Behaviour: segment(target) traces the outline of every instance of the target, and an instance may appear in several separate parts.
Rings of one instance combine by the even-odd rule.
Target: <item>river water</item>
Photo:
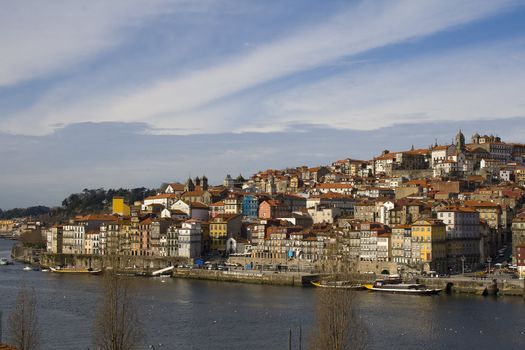
[[[307,345],[307,336],[313,322],[316,290],[312,288],[299,288],[174,279],[135,278],[137,296],[144,333],[143,349],[287,349],[289,328],[292,329],[293,349],[299,349],[299,326],[303,334],[303,350]],[[525,301],[519,297],[487,298],[467,295],[413,296],[356,292],[357,311],[368,332],[367,343],[369,349],[525,349]],[[42,349],[84,349],[93,348],[91,341],[92,325],[101,290],[100,276],[67,276],[50,273],[23,270],[24,264],[0,266],[0,308],[3,312],[3,328],[5,333],[8,314],[14,303],[19,286],[23,283],[36,289],[42,335]],[[0,240],[0,257],[8,257],[12,241]]]

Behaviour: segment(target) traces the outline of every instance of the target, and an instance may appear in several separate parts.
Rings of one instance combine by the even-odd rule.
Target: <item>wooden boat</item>
[[[0,265],[9,265],[13,264],[13,263],[5,258],[0,258]]]
[[[96,270],[89,268],[90,269],[80,268],[70,268],[50,267],[51,271],[56,273],[77,274],[88,274],[97,275],[102,273],[102,270]]]
[[[349,281],[328,281],[324,282],[314,281],[310,281],[310,282],[313,286],[323,288],[344,289],[355,289],[353,290],[363,289],[363,286],[360,284],[355,284]]]
[[[401,283],[397,284],[393,284],[385,283],[385,281],[377,281],[372,284],[365,284],[364,287],[370,291],[379,292],[383,292],[404,294],[425,295],[435,295],[440,293],[444,289],[434,289],[428,288],[422,284],[405,284]]]

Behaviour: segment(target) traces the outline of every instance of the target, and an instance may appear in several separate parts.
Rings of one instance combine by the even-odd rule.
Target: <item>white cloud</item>
[[[231,58],[221,64],[194,72],[189,72],[177,78],[165,79],[139,87],[123,87],[117,91],[106,91],[90,100],[76,101],[70,92],[59,89],[51,92],[34,107],[14,116],[3,123],[3,129],[12,132],[27,133],[26,126],[29,121],[37,124],[36,133],[50,132],[54,124],[90,121],[136,121],[147,122],[158,128],[188,129],[189,134],[196,128],[203,132],[231,130],[233,124],[221,120],[232,116],[227,114],[229,109],[224,107],[221,113],[214,113],[213,108],[208,108],[209,103],[270,81],[331,63],[338,59],[376,48],[422,37],[495,14],[509,8],[515,1],[498,1],[484,2],[463,0],[451,2],[438,0],[418,1],[395,1],[362,2],[352,5],[348,10],[329,21],[312,28],[298,30],[287,37],[256,48],[248,54]],[[252,126],[247,115],[244,127],[248,129]],[[63,49],[69,53],[71,43],[67,43]],[[83,43],[71,52],[81,52]],[[98,39],[93,45],[104,46]]]
[[[3,1],[0,13],[0,45],[2,52],[0,59],[0,87],[12,85],[28,80],[45,76],[69,69],[88,60],[101,52],[116,46],[122,42],[125,32],[137,24],[142,19],[160,11],[165,0],[149,1],[146,7],[144,2],[136,0],[116,1],[42,1],[35,0],[31,1]]]
[[[361,70],[348,72],[342,76],[295,89],[266,101],[266,112],[269,123],[275,122],[284,125],[295,122],[328,124],[340,128],[368,130],[400,123],[406,123],[430,121],[471,120],[503,118],[525,116],[524,98],[522,93],[525,89],[525,41],[512,41],[501,44],[486,45],[438,55],[418,57],[403,62],[383,64],[372,64]]]

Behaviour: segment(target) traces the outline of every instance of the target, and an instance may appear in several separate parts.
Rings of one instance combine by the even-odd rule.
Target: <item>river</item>
[[[316,289],[257,285],[175,279],[135,278],[137,296],[144,332],[143,349],[287,349],[288,333],[292,328],[293,349],[298,349],[299,326],[303,329],[303,350],[307,344],[308,332],[313,323]],[[525,345],[525,301],[519,297],[486,298],[468,295],[414,296],[356,292],[357,312],[368,331],[367,342],[369,349],[523,349]],[[94,315],[101,291],[101,276],[67,276],[45,272],[23,271],[23,263],[7,266],[0,266],[0,308],[3,312],[3,328],[5,333],[8,314],[14,303],[19,286],[23,283],[36,289],[42,337],[42,349],[92,349],[91,332]],[[0,257],[8,257],[12,241],[0,240]]]

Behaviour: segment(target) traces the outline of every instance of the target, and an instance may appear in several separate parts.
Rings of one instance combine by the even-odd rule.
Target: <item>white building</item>
[[[80,224],[69,224],[63,226],[63,254],[84,254],[85,245],[85,241],[86,225]]]
[[[470,208],[458,207],[442,208],[437,215],[438,219],[442,220],[446,227],[447,259],[449,266],[455,268],[456,271],[461,271],[463,263],[468,266],[474,266],[480,263],[481,252],[482,248],[481,244],[480,225],[480,216],[479,212]],[[462,257],[464,257],[465,261],[461,261]]]
[[[341,209],[337,208],[322,206],[316,206],[313,208],[309,208],[308,213],[312,219],[314,224],[323,223],[328,223],[332,224],[335,218],[341,215]]]
[[[201,223],[195,220],[190,220],[183,223],[182,226],[178,231],[178,256],[189,258],[195,258],[200,257],[201,253],[202,231]]]
[[[178,199],[178,195],[171,193],[165,193],[163,194],[159,194],[154,196],[150,196],[145,198],[144,201],[142,208],[144,210],[149,206],[155,204],[161,205],[165,207],[166,208],[170,208],[174,202],[175,203]]]
[[[362,261],[377,261],[377,240],[378,236],[377,231],[369,230],[361,230],[359,236],[360,241],[359,245],[360,249],[359,256]]]
[[[384,223],[382,224],[389,225],[390,223],[390,211],[394,209],[395,205],[393,201],[389,200],[379,204],[377,209],[379,216],[379,222]]]
[[[196,220],[207,221],[209,218],[209,213],[210,207],[205,204],[198,202],[188,203],[182,200],[177,200],[170,206],[170,210],[178,210],[188,215],[189,218]]]
[[[456,151],[456,147],[452,144],[450,145],[436,146],[432,149],[431,156],[431,165],[433,168],[436,164],[441,163],[448,160],[451,155]]]
[[[379,234],[377,237],[377,250],[376,257],[377,261],[383,262],[387,262],[390,261],[390,254],[391,250],[390,241],[390,234],[388,233],[382,233],[384,234]]]

